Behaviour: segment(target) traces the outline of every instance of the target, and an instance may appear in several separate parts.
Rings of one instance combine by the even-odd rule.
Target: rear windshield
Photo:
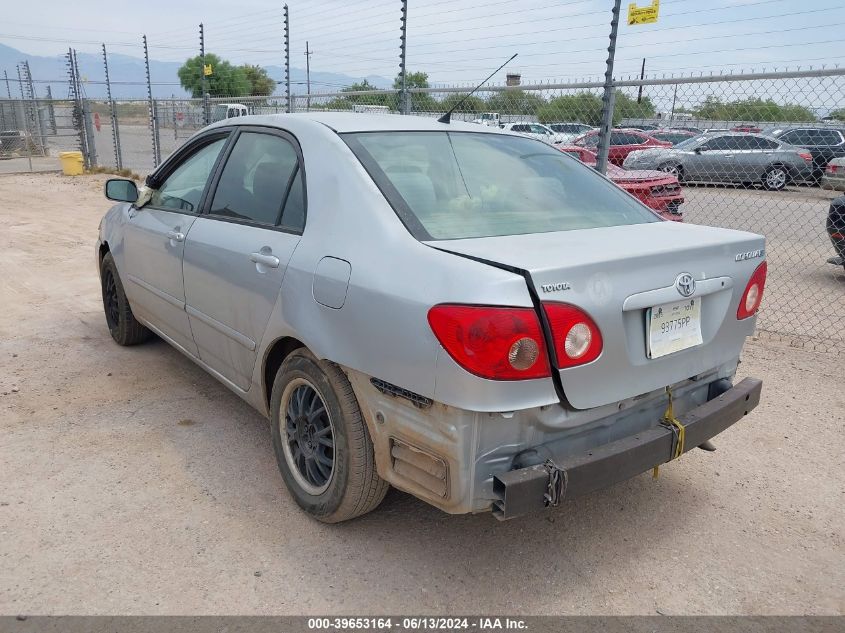
[[[369,132],[342,135],[408,228],[419,239],[453,239],[550,232],[654,222],[660,219],[633,198],[604,179],[593,170],[551,146],[533,139],[501,134],[462,132]]]

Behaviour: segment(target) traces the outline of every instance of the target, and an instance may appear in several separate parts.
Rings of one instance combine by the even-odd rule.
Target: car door
[[[724,180],[729,170],[729,164],[733,157],[730,142],[731,136],[718,136],[708,140],[697,148],[692,155],[688,156],[684,164],[685,177],[691,180],[718,182]]]
[[[186,296],[186,309],[200,358],[211,368],[242,390],[248,390],[259,344],[278,296],[287,265],[300,239],[305,220],[305,191],[304,170],[299,146],[293,137],[281,131],[257,127],[241,127],[218,171],[203,215],[196,220],[186,240],[183,267]]]
[[[185,296],[182,273],[182,261],[185,239],[197,217],[210,180],[229,135],[228,130],[201,137],[187,146],[164,165],[162,171],[155,173],[155,187],[148,203],[140,208],[131,207],[124,231],[124,249],[125,269],[123,273],[125,290],[134,312],[188,352],[197,355],[185,308]]]

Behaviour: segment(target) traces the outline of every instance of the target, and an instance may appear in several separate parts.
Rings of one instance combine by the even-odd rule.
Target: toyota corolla
[[[138,189],[133,181],[114,179],[106,183],[106,196],[117,203],[103,217],[96,246],[106,324],[118,345],[135,345],[157,334],[270,419],[271,441],[283,480],[298,505],[320,521],[337,522],[374,510],[391,484],[451,513],[493,511],[498,518],[509,518],[614,484],[677,459],[744,417],[760,401],[761,381],[749,377],[733,385],[743,342],[753,332],[766,278],[764,239],[758,234],[665,221],[588,167],[543,142],[468,123],[444,123],[418,117],[334,113],[229,118],[204,129],[173,154]]]

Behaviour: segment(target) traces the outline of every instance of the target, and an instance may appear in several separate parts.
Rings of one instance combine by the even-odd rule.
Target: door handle
[[[250,254],[250,260],[255,263],[263,265],[272,268],[279,268],[280,261],[278,257],[272,255],[259,252],[254,252]]]
[[[171,240],[178,242],[183,242],[185,238],[184,234],[178,231],[167,231],[167,237]]]

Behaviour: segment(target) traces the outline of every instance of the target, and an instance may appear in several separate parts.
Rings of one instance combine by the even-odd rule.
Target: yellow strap
[[[669,400],[668,405],[663,417],[663,423],[667,425],[672,425],[678,430],[678,439],[675,451],[670,461],[676,459],[682,455],[684,451],[685,435],[685,426],[674,416],[673,409],[673,400],[671,391],[668,386],[666,390]],[[659,472],[659,464],[653,468],[653,479],[658,478]]]

